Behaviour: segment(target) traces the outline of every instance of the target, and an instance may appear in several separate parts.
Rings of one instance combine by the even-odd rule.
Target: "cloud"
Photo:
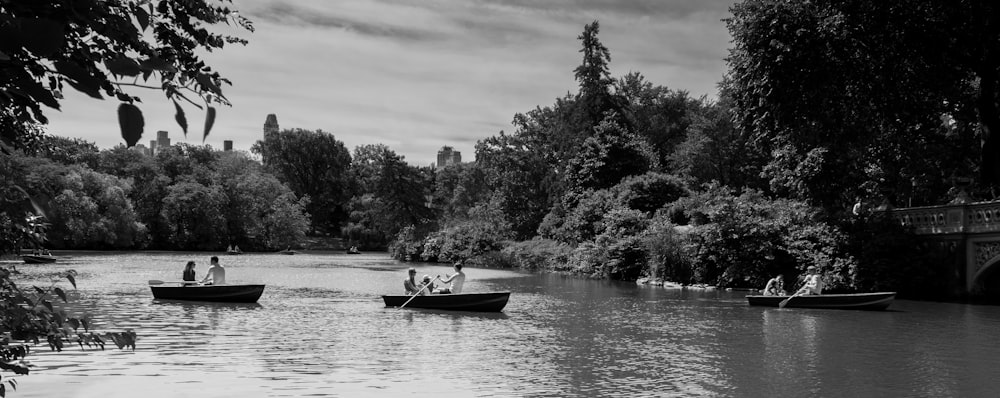
[[[435,160],[437,150],[444,145],[456,146],[466,160],[472,160],[475,142],[504,130],[511,133],[513,114],[552,104],[556,98],[577,90],[573,72],[581,57],[577,38],[586,24],[598,19],[601,24],[600,40],[612,51],[611,73],[615,76],[638,70],[652,83],[689,91],[695,96],[715,94],[715,87],[724,72],[729,35],[720,19],[726,16],[730,1],[618,1],[436,0],[410,1],[242,0],[236,4],[242,14],[253,20],[257,32],[240,34],[250,40],[247,46],[228,46],[222,51],[204,54],[207,63],[234,82],[224,90],[234,107],[221,107],[213,132],[206,142],[220,148],[222,140],[233,140],[237,149],[248,149],[261,135],[266,114],[276,113],[281,127],[331,131],[351,149],[359,145],[384,143],[415,165],[427,165]],[[68,95],[61,112],[49,111],[52,134],[86,138],[105,148],[120,143],[114,101],[94,101],[80,95]],[[188,106],[188,119],[194,133],[185,141],[173,119],[173,108],[157,91],[141,91],[147,128],[147,141],[158,130],[169,130],[173,140],[200,145],[203,112]]]

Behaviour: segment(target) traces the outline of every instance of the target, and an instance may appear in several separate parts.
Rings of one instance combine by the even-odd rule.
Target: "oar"
[[[187,283],[198,283],[195,281],[172,281],[152,280],[148,280],[148,284],[151,285],[160,285],[170,283],[184,284]]]
[[[433,280],[425,284],[423,284],[422,288],[419,290],[412,296],[402,305],[398,308],[401,309],[404,307],[417,296],[425,289],[432,284]],[[434,280],[438,279],[436,276]]]
[[[802,295],[803,292],[800,291],[785,299],[780,302],[778,306],[779,309],[785,308],[789,301],[793,298]]]

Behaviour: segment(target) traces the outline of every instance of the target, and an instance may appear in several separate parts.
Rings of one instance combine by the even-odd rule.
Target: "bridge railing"
[[[945,234],[995,232],[1000,231],[1000,201],[985,202],[904,208],[900,208],[889,210],[891,216],[903,225],[910,227],[918,234]]]

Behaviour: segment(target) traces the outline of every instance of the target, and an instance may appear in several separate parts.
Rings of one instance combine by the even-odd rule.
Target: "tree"
[[[352,166],[352,171],[358,184],[358,195],[352,201],[352,221],[375,233],[380,244],[387,244],[400,230],[409,225],[424,227],[432,221],[433,213],[427,205],[427,197],[431,195],[430,184],[430,172],[418,169],[406,164],[403,158],[384,145],[366,145],[355,148]]]
[[[222,208],[225,203],[225,195],[217,185],[206,186],[196,182],[186,181],[171,185],[167,190],[167,196],[163,198],[163,205],[162,216],[169,224],[172,230],[170,240],[174,247],[184,250],[218,250],[226,245],[225,221]]]
[[[876,196],[883,192],[908,192],[916,184],[931,184],[933,189],[944,190],[950,176],[967,177],[980,173],[984,184],[1000,184],[1000,138],[991,131],[1000,131],[997,88],[1000,71],[1000,15],[994,3],[972,0],[946,4],[933,1],[914,1],[904,5],[895,2],[841,1],[790,2],[777,0],[746,0],[733,6],[733,17],[726,21],[735,43],[727,60],[738,128],[749,133],[753,143],[775,159],[763,170],[776,193],[809,200],[830,210],[843,208],[860,196]],[[973,160],[980,156],[979,167],[969,167]]]
[[[140,99],[126,92],[126,88],[148,88],[162,91],[175,105],[177,122],[187,134],[188,127],[181,100],[200,108],[188,95],[198,97],[207,108],[204,135],[208,135],[215,118],[213,103],[229,105],[220,88],[230,82],[200,59],[200,52],[223,48],[227,44],[246,44],[245,39],[208,32],[206,26],[230,22],[249,31],[253,30],[252,23],[228,7],[212,5],[203,0],[181,2],[138,0],[81,0],[69,2],[3,2],[0,9],[0,74],[0,107],[10,110],[15,122],[48,123],[40,105],[60,110],[61,92],[68,86],[93,98],[115,97],[121,102],[117,114],[127,146],[134,146],[142,136],[144,123],[141,111],[135,104]],[[6,134],[2,137],[9,146],[12,142]],[[0,130],[6,130],[12,124],[4,124]]]
[[[311,216],[313,230],[334,233],[347,218],[345,207],[352,194],[352,190],[349,169],[351,165],[351,156],[345,145],[332,134],[319,130],[315,131],[294,129],[267,135],[264,139],[254,144],[251,151],[262,156],[264,167],[289,186],[296,195],[309,198],[308,212]]]

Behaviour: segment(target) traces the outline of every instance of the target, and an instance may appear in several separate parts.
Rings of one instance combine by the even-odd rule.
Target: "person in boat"
[[[764,289],[763,295],[768,296],[780,296],[787,295],[787,293],[784,289],[783,282],[784,284],[784,278],[783,274],[778,274],[773,278],[768,281]]]
[[[217,256],[211,256],[211,263],[204,278],[202,279],[201,283],[204,284],[220,285],[225,284],[225,269],[219,264],[219,260]]]
[[[52,254],[46,249],[42,249],[42,255],[46,256],[50,256]]]
[[[804,286],[798,290],[794,295],[818,295],[822,294],[823,284],[821,276],[819,275],[817,267],[813,266],[807,266],[807,275],[804,279]]]
[[[182,285],[189,285],[197,283],[195,267],[196,265],[195,261],[189,261],[186,265],[182,275],[182,279],[185,283]]]
[[[420,291],[419,295],[428,295],[433,293],[435,288],[432,278],[428,275],[424,275],[422,279],[422,283],[421,283],[419,291]]]
[[[417,271],[412,267],[408,269],[408,277],[404,279],[403,286],[407,295],[412,295],[416,294],[419,290],[415,278]]]
[[[441,283],[450,284],[449,287],[438,289],[433,293],[446,294],[457,294],[462,292],[462,290],[466,276],[462,270],[463,266],[462,262],[456,262],[454,265],[455,274],[450,275],[446,275],[445,279],[441,279]],[[440,279],[440,276],[436,277]]]

